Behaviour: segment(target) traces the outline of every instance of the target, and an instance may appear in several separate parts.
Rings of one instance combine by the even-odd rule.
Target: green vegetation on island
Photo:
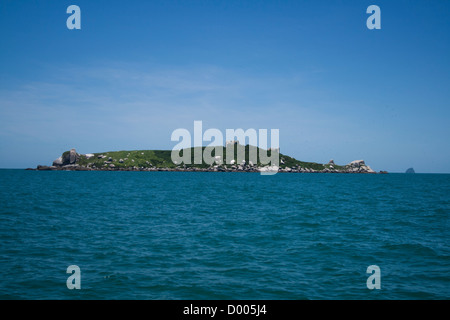
[[[336,165],[332,159],[326,164],[311,162],[300,161],[294,158],[280,153],[276,150],[266,150],[250,145],[245,146],[234,143],[234,152],[228,152],[234,155],[233,159],[227,159],[227,151],[227,147],[196,147],[178,151],[181,158],[185,152],[190,152],[191,156],[190,164],[172,162],[172,150],[133,150],[113,151],[85,154],[78,154],[74,148],[65,152],[49,166],[38,166],[36,170],[73,170],[88,171],[92,170],[113,171],[231,171],[257,172],[261,171],[296,172],[352,173],[377,173],[365,164],[364,160],[355,160],[346,165]],[[196,152],[214,157],[213,164],[207,164],[202,156],[202,163],[195,164],[194,158]],[[277,165],[273,163],[267,163],[267,159],[271,158],[272,152],[276,152],[279,156]],[[244,148],[244,159],[238,159],[238,148]],[[216,148],[221,148],[222,154],[216,155]],[[260,154],[267,156],[266,161],[261,161]],[[386,173],[384,170],[379,173]]]

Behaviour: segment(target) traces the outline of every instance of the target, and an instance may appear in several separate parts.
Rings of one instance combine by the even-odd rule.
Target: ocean
[[[263,176],[257,173],[123,172],[25,171],[4,169],[0,174],[0,299],[293,299],[450,299],[450,250],[449,246],[450,174],[347,174],[281,173],[271,176]],[[66,283],[69,276],[67,269],[71,264],[79,267],[81,289],[69,290]],[[377,265],[380,271],[380,289],[369,289],[367,267]]]

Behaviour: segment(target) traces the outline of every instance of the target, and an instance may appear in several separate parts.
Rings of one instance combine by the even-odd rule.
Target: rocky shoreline
[[[184,166],[179,166],[173,167],[152,165],[149,161],[145,161],[144,165],[140,165],[126,166],[123,159],[115,159],[102,154],[78,154],[75,149],[72,149],[55,160],[51,166],[39,165],[35,168],[28,168],[25,170],[52,171],[160,171],[183,172],[260,172],[301,173],[348,173],[352,174],[356,173],[375,174],[377,173],[365,164],[364,160],[355,160],[344,166],[335,165],[334,161],[332,160],[321,168],[320,165],[313,163],[320,168],[314,169],[305,165],[295,164],[290,166],[286,165],[282,155],[280,155],[280,166],[258,166],[244,160],[241,164],[223,164],[206,167]],[[92,158],[96,159],[96,162],[86,162]],[[384,174],[388,171],[380,171],[379,173]],[[131,161],[136,162],[133,158]]]

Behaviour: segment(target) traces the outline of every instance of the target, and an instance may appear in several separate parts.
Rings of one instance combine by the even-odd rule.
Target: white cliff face
[[[369,173],[377,173],[372,169],[370,167],[370,166],[366,166],[368,174]]]
[[[355,161],[350,162],[349,166],[350,164],[350,166],[355,167],[364,166],[365,164],[364,160],[353,160]]]
[[[53,166],[59,167],[64,166],[71,165],[75,164],[80,157],[79,153],[78,155],[75,149],[71,149],[69,152],[53,161]]]
[[[63,160],[61,156],[60,157],[53,161],[53,166],[62,166],[63,164]]]
[[[69,153],[69,163],[71,164],[75,164],[75,162],[76,162],[78,158],[78,154],[77,154],[75,149],[71,149]]]
[[[374,170],[365,164],[364,160],[357,160],[350,162],[347,166],[347,172],[362,173],[376,173]]]

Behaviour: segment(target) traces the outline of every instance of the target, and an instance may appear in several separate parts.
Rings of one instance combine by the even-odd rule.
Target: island
[[[238,164],[236,157],[228,162],[226,158],[222,159],[213,165],[209,165],[204,162],[201,164],[182,164],[177,164],[172,161],[171,154],[172,150],[143,150],[121,151],[113,151],[97,153],[81,154],[77,153],[75,148],[65,152],[58,158],[54,160],[51,166],[39,165],[34,169],[29,168],[26,170],[53,171],[61,170],[80,171],[173,171],[196,172],[262,172],[270,169],[278,172],[297,173],[360,173],[373,174],[377,173],[365,164],[364,160],[356,160],[344,165],[338,165],[332,160],[325,164],[300,161],[292,157],[279,153],[279,166],[271,166],[260,164],[259,154],[256,163],[244,160]],[[245,159],[249,159],[249,154],[254,147],[259,153],[259,148],[253,146],[245,145]],[[226,150],[224,146],[223,155],[226,155]],[[191,154],[194,154],[194,148],[191,148]],[[270,149],[264,150],[270,155]],[[387,171],[381,171],[378,173],[387,173]],[[203,152],[205,147],[201,147]],[[220,155],[214,158],[220,158]]]

